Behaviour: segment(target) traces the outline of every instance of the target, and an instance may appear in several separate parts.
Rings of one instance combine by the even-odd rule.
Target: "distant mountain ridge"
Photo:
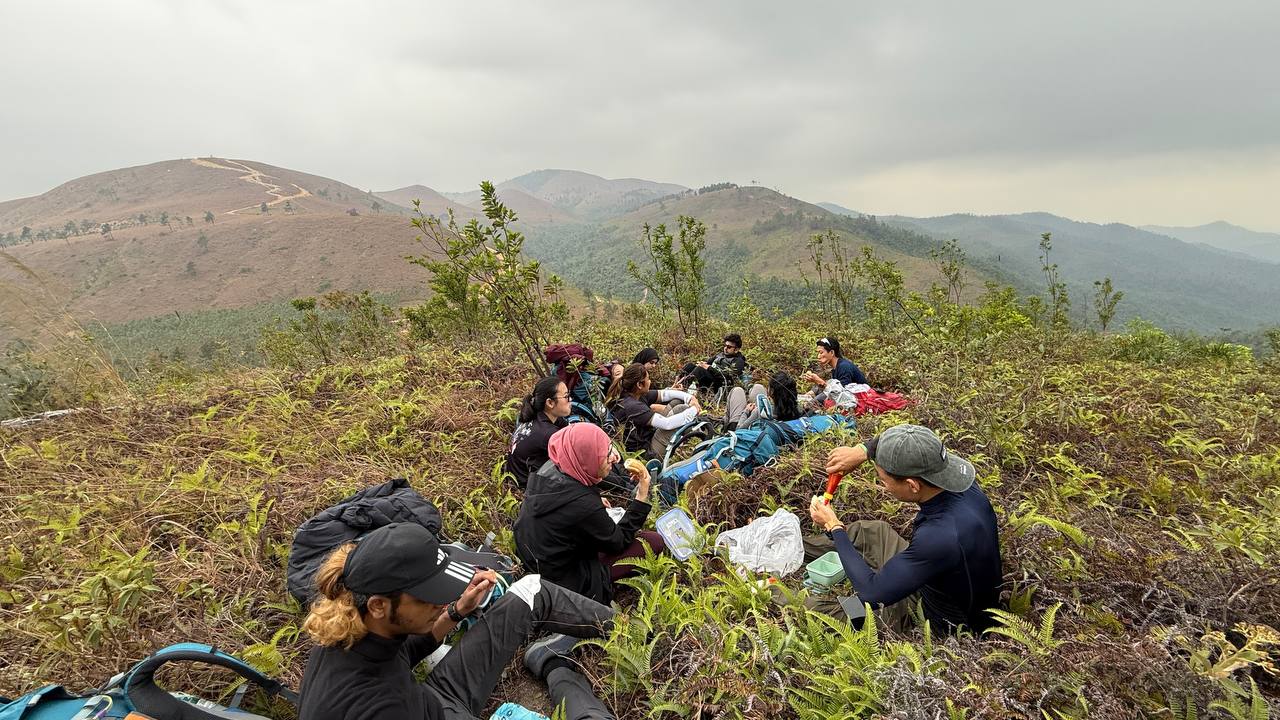
[[[837,204],[828,202],[818,202],[817,206],[835,214],[845,216],[856,217],[864,214],[850,209],[849,209]]]
[[[1144,225],[1142,229],[1192,243],[1196,243],[1274,263],[1280,263],[1280,234],[1255,231],[1223,221],[1217,221],[1200,226],[1188,227]]]
[[[686,187],[671,183],[663,183],[633,178],[609,179],[576,170],[547,169],[531,172],[499,183],[494,187],[499,191],[515,189],[546,202],[570,215],[586,221],[597,221],[623,214],[659,198],[686,191]],[[479,190],[458,193],[442,192],[445,197],[465,205],[475,206],[479,199]]]
[[[845,237],[850,252],[867,245],[899,265],[910,289],[925,289],[940,278],[929,252],[941,241],[957,237],[970,255],[970,298],[988,281],[1015,286],[1019,293],[1043,292],[1037,243],[1042,232],[1053,232],[1053,258],[1069,285],[1079,321],[1087,318],[1093,282],[1107,276],[1126,294],[1117,320],[1138,315],[1170,329],[1215,333],[1222,328],[1250,330],[1280,322],[1280,274],[1274,265],[1240,253],[1265,253],[1280,237],[1218,222],[1199,228],[1159,228],[1160,234],[1126,225],[1083,223],[1045,213],[984,216],[960,214],[934,218],[872,217],[833,203],[812,204],[762,187],[718,183],[694,191],[677,184],[631,178],[609,179],[576,170],[539,170],[497,184],[499,198],[518,213],[529,252],[576,286],[607,297],[639,297],[636,283],[626,272],[627,259],[638,259],[641,225],[666,223],[670,229],[679,215],[695,216],[707,225],[708,279],[717,303],[748,289],[762,307],[798,308],[809,301],[802,280],[810,263],[806,244],[811,234],[833,230]],[[406,216],[414,200],[421,200],[423,211],[439,216],[450,210],[462,221],[479,216],[478,193],[439,193],[421,184],[375,194],[333,179],[252,161],[210,157],[168,161],[104,172],[70,181],[40,195],[0,202],[0,242],[16,260],[48,280],[74,313],[92,312],[105,321],[117,322],[193,309],[226,308],[338,289],[368,289],[409,297],[425,293],[425,277],[403,258],[423,251]],[[0,281],[19,281],[23,273],[11,265],[0,268]],[[16,237],[27,226],[32,237]]]
[[[1049,261],[1058,265],[1080,317],[1086,317],[1095,280],[1111,277],[1115,286],[1126,293],[1117,317],[1122,320],[1137,315],[1168,328],[1214,333],[1226,328],[1247,329],[1280,323],[1280,274],[1272,266],[1118,223],[1102,224],[1080,222],[1043,212],[987,216],[960,214],[930,218],[880,217],[885,222],[922,231],[940,240],[957,238],[968,253],[991,257],[1017,275],[1035,280],[1040,273],[1040,234],[1052,232],[1053,249]]]
[[[468,207],[447,198],[431,188],[419,184],[409,186],[395,190],[374,192],[375,196],[395,205],[410,209],[414,207],[414,202],[419,200],[422,213],[439,216],[444,215],[451,209],[460,220],[481,215],[476,209]]]

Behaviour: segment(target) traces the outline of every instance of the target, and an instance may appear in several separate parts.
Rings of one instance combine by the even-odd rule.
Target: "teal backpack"
[[[268,677],[243,661],[204,644],[180,643],[163,648],[97,689],[81,695],[71,693],[59,685],[48,685],[0,706],[0,720],[118,720],[133,712],[154,720],[209,720],[214,719],[257,720],[262,717],[240,709],[239,705],[249,684],[259,686],[269,695],[283,698],[297,706],[298,696],[278,681]],[[181,693],[171,693],[157,686],[153,677],[160,667],[171,662],[198,663],[228,668],[247,680],[237,690],[227,707]]]

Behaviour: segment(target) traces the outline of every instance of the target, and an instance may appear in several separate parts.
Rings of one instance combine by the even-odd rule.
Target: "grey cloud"
[[[853,200],[834,195],[868,177],[906,177],[901,168],[1009,168],[1011,172],[1060,163],[1108,163],[1181,153],[1261,158],[1280,143],[1279,5],[1274,3],[1090,2],[1051,6],[1014,2],[846,3],[480,3],[445,5],[322,2],[94,3],[49,5],[33,2],[1,9],[0,24],[25,29],[0,48],[2,96],[15,100],[0,116],[6,171],[0,178],[0,198],[33,194],[87,172],[175,157],[209,153],[259,159],[377,188],[423,182],[442,189],[461,189],[546,166],[688,183],[760,180],[811,200]]]

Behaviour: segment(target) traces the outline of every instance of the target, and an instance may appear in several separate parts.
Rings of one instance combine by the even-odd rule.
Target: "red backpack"
[[[592,365],[594,361],[594,351],[580,343],[564,344],[557,343],[549,345],[544,349],[544,357],[546,362],[551,365],[556,375],[566,384],[567,390],[571,392],[576,386],[580,380],[580,371]]]

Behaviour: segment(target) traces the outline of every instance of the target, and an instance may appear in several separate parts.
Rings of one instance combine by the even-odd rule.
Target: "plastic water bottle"
[[[689,384],[687,392],[691,395],[696,396],[698,392],[698,388],[696,380],[691,380]]]

